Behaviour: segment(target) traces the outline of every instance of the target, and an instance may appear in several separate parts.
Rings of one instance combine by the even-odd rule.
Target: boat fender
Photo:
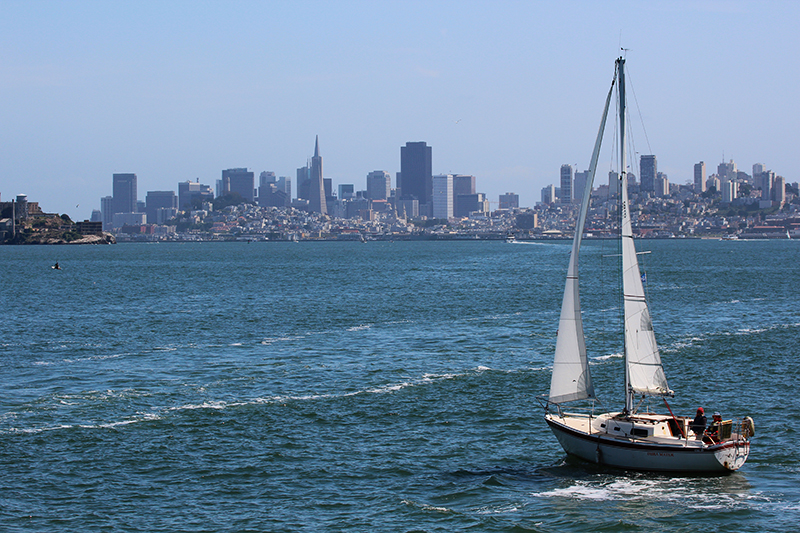
[[[742,426],[742,431],[746,438],[748,438],[755,435],[754,420],[748,416],[743,419]]]

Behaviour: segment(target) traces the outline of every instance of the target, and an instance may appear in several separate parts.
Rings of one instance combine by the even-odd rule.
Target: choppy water
[[[758,433],[746,466],[726,477],[685,477],[626,474],[567,460],[546,425],[534,396],[547,392],[569,245],[483,242],[266,243],[122,245],[101,247],[0,247],[0,290],[4,309],[0,353],[0,526],[3,531],[479,531],[791,530],[800,518],[800,456],[793,444],[798,431],[797,362],[800,355],[798,289],[800,242],[647,241],[644,245],[652,314],[677,412],[692,413],[698,404],[731,415],[753,415]],[[585,322],[596,387],[609,407],[620,407],[621,371],[618,336],[601,332],[616,319],[617,300],[599,296],[599,288],[616,283],[610,275],[585,275]],[[588,263],[616,253],[607,242],[587,242],[582,256]]]

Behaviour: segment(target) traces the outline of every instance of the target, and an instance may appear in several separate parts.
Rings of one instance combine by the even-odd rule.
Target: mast
[[[621,57],[617,60],[619,82],[620,158],[620,181],[621,185],[620,198],[620,220],[622,290],[624,317],[625,414],[633,414],[634,394],[665,397],[674,395],[668,386],[659,353],[646,300],[632,232],[627,182],[626,147],[625,136],[626,130],[625,123],[626,109],[624,67],[625,59]]]
[[[621,220],[620,225],[621,239],[625,240],[625,220],[630,220],[628,211],[629,205],[628,195],[626,155],[626,128],[625,124],[626,102],[624,68],[625,59],[621,57],[616,60],[619,83],[618,89],[619,99],[620,155],[620,214]],[[629,415],[633,410],[633,396],[631,392],[628,364],[627,335],[624,335],[624,344],[623,348],[625,372],[624,388],[625,394],[625,405],[624,412]],[[624,269],[624,257],[623,259],[623,271]],[[630,237],[632,238],[632,231]]]

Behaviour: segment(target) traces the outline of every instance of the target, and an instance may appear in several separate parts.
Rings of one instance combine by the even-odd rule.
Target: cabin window
[[[631,433],[633,435],[639,437],[647,437],[648,433],[647,429],[639,428],[632,428]]]

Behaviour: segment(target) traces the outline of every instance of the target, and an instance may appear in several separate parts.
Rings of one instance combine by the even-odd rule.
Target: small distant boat
[[[562,304],[549,395],[539,398],[545,410],[545,420],[566,453],[593,463],[628,470],[659,472],[723,473],[739,469],[748,458],[754,425],[750,417],[735,421],[718,419],[713,426],[714,432],[705,432],[705,420],[695,425],[690,417],[675,417],[665,399],[675,395],[668,385],[661,360],[646,299],[632,231],[628,195],[627,172],[620,172],[620,223],[624,348],[624,407],[621,411],[595,414],[592,409],[585,412],[566,412],[565,403],[596,399],[588,362],[579,292],[578,257],[590,199],[590,195],[612,94],[616,82],[619,102],[620,168],[626,168],[625,120],[626,116],[624,57],[616,61],[615,76],[605,104],[605,109],[590,165],[590,169],[574,235]],[[669,413],[639,412],[642,401],[649,396],[663,399]]]
[[[55,264],[51,266],[52,269],[61,270],[61,268],[58,262],[55,263]]]
[[[734,234],[726,234],[721,237],[721,240],[737,240],[739,239],[738,235]]]
[[[515,243],[517,242],[515,237],[514,234],[509,233],[506,238],[506,243]]]

